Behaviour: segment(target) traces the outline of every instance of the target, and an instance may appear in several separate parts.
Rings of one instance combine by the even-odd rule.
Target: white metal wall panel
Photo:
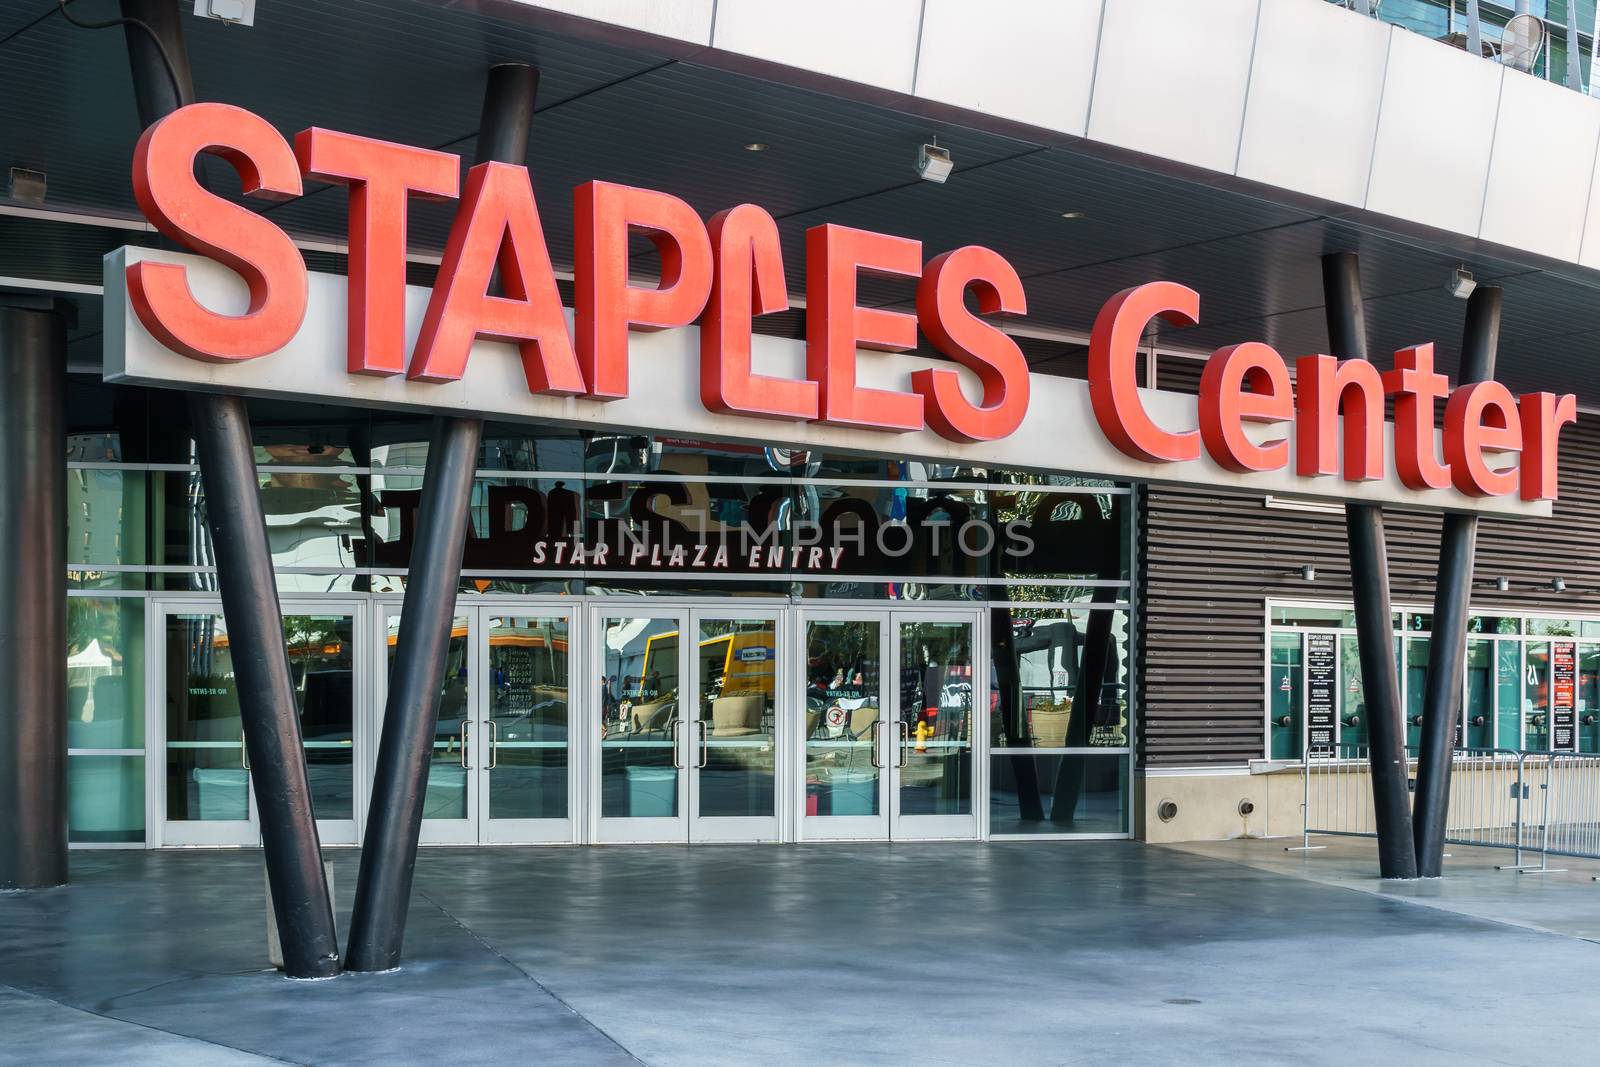
[[[1261,6],[1237,169],[1238,176],[1358,207],[1365,201],[1390,37],[1399,31],[1375,19],[1350,18],[1350,12],[1320,0],[1270,0]]]
[[[965,0],[926,0],[915,88],[917,96],[1077,136],[1085,133],[1102,7],[1100,0],[1078,0],[1069,4],[1053,0],[990,0],[984,4]]]
[[[1409,32],[1395,32],[1392,37],[1366,206],[1369,210],[1471,236],[1478,235],[1504,68]]]
[[[1579,93],[1519,72],[1508,71],[1504,77],[1479,236],[1483,239],[1566,260],[1578,259],[1588,205],[1597,138],[1600,134],[1600,109]]]
[[[912,92],[922,0],[809,0],[802,4],[775,3],[770,0],[717,0],[712,44],[716,48],[907,94]]]
[[[1114,0],[1105,6],[1087,135],[1094,140],[1217,171],[1232,173],[1236,163],[1259,0]]]

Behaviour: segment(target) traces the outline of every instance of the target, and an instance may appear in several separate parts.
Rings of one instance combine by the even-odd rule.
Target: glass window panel
[[[1527,619],[1527,633],[1536,636],[1577,636],[1579,631],[1578,623],[1574,620],[1531,617]]]
[[[362,491],[356,475],[289,472],[260,473],[261,500],[275,567],[316,567],[334,570],[365,565],[362,536]]]
[[[68,678],[68,746],[75,749],[144,748],[144,599],[121,597],[68,597]]]
[[[1513,635],[1521,632],[1521,618],[1512,616],[1502,616],[1474,615],[1469,618],[1468,627],[1468,633],[1501,634],[1508,634]]]
[[[300,711],[302,733],[315,816],[321,819],[352,819],[354,815],[353,748],[354,694],[354,619],[348,614],[292,615],[284,617],[284,636]]]
[[[228,634],[221,614],[198,613],[166,615],[167,819],[174,821],[242,821],[249,818],[248,769]]]
[[[1579,646],[1578,654],[1577,705],[1577,719],[1579,750],[1586,753],[1600,752],[1600,646],[1585,644]]]
[[[145,838],[145,760],[143,756],[80,755],[68,758],[68,807],[69,841],[77,843],[142,843]]]
[[[1405,701],[1405,742],[1407,749],[1415,752],[1420,744],[1422,722],[1431,643],[1430,638],[1409,638],[1404,641]]]
[[[992,835],[1122,833],[1128,832],[1129,804],[1128,756],[1117,754],[1048,754],[1013,752],[991,755],[990,830]]]
[[[95,564],[142,565],[149,562],[146,538],[146,474],[141,471],[75,468],[67,470],[67,509],[68,525],[67,562],[69,567],[86,568]]]
[[[1368,744],[1368,717],[1360,666],[1358,643],[1353,635],[1341,635],[1338,639],[1339,671],[1339,728],[1338,732],[1339,752],[1342,757],[1353,757]]]
[[[1550,647],[1549,642],[1528,642],[1525,651],[1525,667],[1522,704],[1524,719],[1523,749],[1530,751],[1548,751],[1550,739],[1550,705],[1549,701]]]
[[[900,733],[899,805],[901,815],[964,815],[972,812],[972,739],[974,628],[969,622],[901,621],[899,625],[898,726]]]
[[[991,747],[1000,748],[1127,747],[1130,738],[1128,612],[1114,609],[1068,610],[1011,607],[991,611],[992,662]],[[1094,647],[1102,649],[1105,659],[1096,695],[1085,690],[1094,681],[1083,669],[1085,651]]]
[[[772,619],[706,619],[700,625],[697,642],[700,734],[695,740],[703,767],[698,771],[699,815],[706,817],[751,817],[775,815],[776,694],[779,658],[776,625]]]
[[[876,619],[806,621],[805,662],[806,695],[805,746],[806,816],[878,815],[880,811],[878,754],[880,717],[881,629]]]
[[[1309,626],[1323,628],[1354,629],[1355,625],[1354,611],[1348,609],[1334,608],[1274,607],[1272,614],[1272,624],[1284,626]]]
[[[455,616],[452,621],[424,802],[424,817],[430,819],[463,819],[468,817],[468,772],[463,765],[464,722],[470,715],[469,692],[469,622],[465,616]],[[392,681],[400,620],[399,615],[389,615],[386,622],[387,666]]]
[[[602,666],[601,691],[601,816],[609,818],[672,818],[678,815],[678,765],[674,748],[679,722],[679,669],[680,635],[676,617],[613,616],[604,618],[600,626]]]
[[[1522,645],[1516,641],[1496,641],[1496,736],[1495,743],[1497,747],[1516,750],[1522,747],[1521,711],[1522,703]]]
[[[1271,634],[1271,666],[1269,678],[1270,723],[1269,758],[1290,760],[1299,758],[1303,735],[1302,716],[1303,698],[1302,635],[1296,632]]]
[[[489,817],[497,819],[561,819],[568,815],[570,642],[569,623],[565,616],[523,617],[492,617],[488,624],[490,717],[494,727],[490,734]]]
[[[1466,650],[1467,668],[1464,697],[1466,721],[1465,747],[1475,749],[1494,748],[1495,714],[1494,708],[1495,686],[1495,642],[1487,639],[1473,639],[1468,641]]]

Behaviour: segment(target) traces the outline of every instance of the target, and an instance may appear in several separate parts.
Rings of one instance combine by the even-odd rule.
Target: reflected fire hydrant
[[[914,752],[922,753],[926,752],[926,740],[935,734],[932,726],[924,721],[920,720],[916,723]]]

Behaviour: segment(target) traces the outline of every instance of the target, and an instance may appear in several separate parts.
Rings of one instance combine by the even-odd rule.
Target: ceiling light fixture
[[[1566,589],[1566,583],[1563,577],[1556,577],[1551,580],[1550,587],[1554,592],[1564,592]]]
[[[1500,592],[1505,592],[1509,591],[1510,585],[1509,578],[1503,576],[1495,578],[1495,589]]]
[[[1316,580],[1316,570],[1314,565],[1306,564],[1301,567],[1300,574],[1303,580],[1309,582]]]
[[[765,152],[768,148],[768,144],[761,142],[752,142],[744,145],[745,150],[751,152]]]
[[[1462,265],[1454,270],[1446,288],[1454,296],[1459,299],[1467,299],[1475,289],[1477,284],[1471,272]]]
[[[916,167],[919,177],[925,180],[941,184],[945,182],[953,169],[953,163],[949,150],[937,145],[936,141],[931,144],[925,144],[919,147]]]
[[[1060,213],[1061,218],[1070,220],[1079,219],[1084,217],[1084,212],[1080,211],[1065,211]]]

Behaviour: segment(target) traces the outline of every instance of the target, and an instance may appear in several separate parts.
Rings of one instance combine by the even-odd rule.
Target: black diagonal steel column
[[[436,418],[429,448],[359,872],[348,949],[348,969],[380,972],[399,966],[411,891],[429,767],[460,575],[474,477],[483,427],[482,419]],[[490,69],[479,131],[477,162],[525,163],[539,73],[526,65],[504,64]]]
[[[1421,877],[1441,877],[1453,762],[1454,728],[1459,718],[1462,695],[1466,636],[1478,521],[1476,515],[1451,513],[1443,517],[1429,662],[1424,698],[1413,828],[1418,872]],[[1493,377],[1501,315],[1502,289],[1480,285],[1469,297],[1458,380],[1462,384],[1484,381]]]
[[[295,691],[285,648],[281,613],[262,508],[247,406],[243,398],[192,393],[189,408],[206,503],[206,518],[215,553],[219,590],[228,631],[253,788],[257,802],[265,862],[287,975],[299,978],[328,977],[340,972],[338,945],[313,812]],[[144,128],[194,100],[192,81],[182,33],[178,0],[120,0],[125,30],[140,121]]]
[[[66,372],[66,310],[50,297],[0,297],[0,459],[0,890],[45,888],[68,881],[67,740],[66,446],[63,407]]]
[[[1383,517],[1380,507],[1347,502],[1345,509],[1362,683],[1369,713],[1370,766],[1382,878],[1416,878],[1416,861],[1411,828],[1406,757],[1402,724]],[[1326,318],[1332,355],[1340,359],[1366,358],[1367,348],[1358,259],[1354,253],[1332,253],[1322,257]]]
[[[327,977],[339,973],[340,963],[335,925],[322,863],[307,774],[296,697],[285,648],[281,614],[262,507],[247,406],[243,398],[192,393],[189,408],[206,502],[206,518],[215,553],[218,584],[229,636],[253,788],[257,802],[265,862],[287,975],[299,978]],[[146,127],[195,99],[177,0],[121,0],[125,29],[141,125]]]

